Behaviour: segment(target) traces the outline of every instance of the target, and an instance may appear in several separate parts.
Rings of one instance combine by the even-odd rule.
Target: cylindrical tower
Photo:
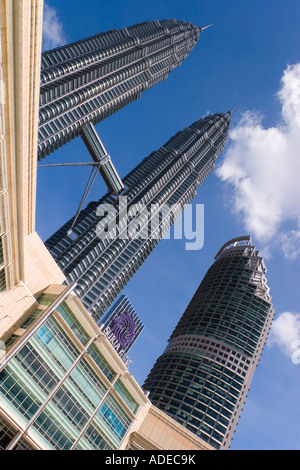
[[[253,245],[249,236],[232,239],[225,244],[216,255],[214,263],[208,271],[171,336],[167,347],[155,364],[145,382],[144,389],[150,392],[150,399],[154,405],[164,411],[180,423],[217,449],[227,449],[229,445],[249,388],[252,377],[264,345],[274,313],[265,277],[266,267],[260,254]]]

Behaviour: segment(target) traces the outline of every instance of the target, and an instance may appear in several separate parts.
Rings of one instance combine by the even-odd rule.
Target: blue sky
[[[187,1],[159,0],[148,1],[142,0],[85,0],[83,9],[80,0],[48,0],[45,7],[44,50],[114,28],[116,29],[147,20],[173,18],[186,20],[200,26],[214,24],[202,33],[198,44],[181,66],[173,71],[167,79],[144,93],[141,98],[98,125],[97,130],[121,177],[125,175],[143,158],[162,145],[176,132],[209,113],[225,112],[239,104],[233,115],[229,138],[213,172],[199,189],[193,204],[205,204],[204,247],[197,251],[186,251],[185,240],[163,240],[123,290],[146,326],[130,353],[131,360],[130,371],[141,385],[158,356],[162,353],[173,330],[219,249],[226,241],[236,236],[249,234],[266,259],[268,283],[276,312],[273,326],[250,388],[249,394],[231,445],[231,449],[300,449],[300,365],[292,361],[300,335],[299,277],[300,239],[300,188],[299,181],[300,159],[300,53],[299,30],[300,4],[298,0],[191,0]],[[38,173],[36,230],[44,241],[76,212],[90,171],[85,168],[39,168]],[[81,139],[76,139],[42,161],[46,163],[91,161]],[[98,200],[107,190],[99,175],[88,200]]]

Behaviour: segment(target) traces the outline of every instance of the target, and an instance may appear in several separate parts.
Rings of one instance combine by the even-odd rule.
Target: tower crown
[[[96,124],[140,97],[143,92],[166,78],[170,72],[180,65],[193,49],[203,28],[199,28],[187,21],[169,20],[146,22],[118,30],[112,30],[42,53],[38,145],[38,159],[40,160],[80,134],[82,127],[88,123]]]
[[[218,259],[222,254],[227,253],[226,249],[227,250],[238,247],[248,247],[252,245],[251,237],[249,236],[241,236],[230,240],[223,245],[218,252],[215,257],[215,259]]]

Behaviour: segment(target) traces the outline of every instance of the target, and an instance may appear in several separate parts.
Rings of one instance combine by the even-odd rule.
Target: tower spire
[[[212,26],[214,24],[210,24],[208,25],[203,27],[199,27],[200,31],[201,32],[206,29]]]
[[[237,103],[229,112],[228,110],[228,114],[232,115],[232,114],[239,105],[241,103]]]
[[[38,160],[40,160],[81,134],[82,127],[89,123],[95,125],[125,106],[139,98],[143,92],[166,78],[172,70],[181,64],[197,43],[200,35],[194,33],[202,30],[189,22],[172,20],[162,20],[138,24],[119,30],[111,30],[43,53],[41,60],[41,76],[38,145]],[[182,48],[182,37],[183,33],[187,45]],[[152,58],[147,63],[145,70],[145,60],[148,56]],[[172,53],[169,46],[172,42]],[[160,62],[157,70],[157,61]]]

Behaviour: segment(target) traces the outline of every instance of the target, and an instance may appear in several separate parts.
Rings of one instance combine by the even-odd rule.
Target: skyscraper
[[[260,254],[253,245],[249,236],[236,238],[224,244],[215,257],[215,261],[208,271],[171,336],[168,345],[153,367],[144,384],[144,389],[150,392],[150,399],[153,404],[217,449],[227,449],[229,445],[247,394],[254,371],[257,365],[270,327],[274,312],[265,277],[266,267]]]
[[[118,198],[109,193],[97,202],[92,202],[81,212],[74,226],[72,218],[45,243],[65,275],[68,283],[76,283],[75,291],[94,318],[98,320],[165,234],[174,221],[182,212],[185,206],[195,197],[197,189],[214,167],[215,161],[222,150],[229,130],[231,112],[207,116],[197,121],[174,136],[163,146],[149,155],[123,179],[125,190]]]
[[[189,22],[172,20],[146,22],[118,30],[112,30],[42,53],[39,122],[38,145],[38,159],[40,160],[72,139],[80,134],[85,126],[96,124],[134,100],[138,99],[143,91],[164,80],[173,69],[180,65],[194,47],[203,28],[195,26]]]

